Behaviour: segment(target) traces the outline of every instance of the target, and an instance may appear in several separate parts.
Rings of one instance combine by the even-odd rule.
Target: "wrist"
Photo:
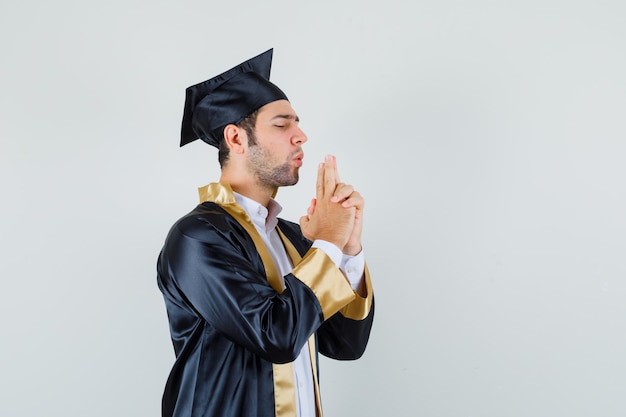
[[[345,239],[338,238],[335,236],[321,235],[320,237],[319,235],[313,240],[320,240],[328,242],[332,244],[341,250],[341,249],[345,247],[347,243]]]
[[[356,245],[344,246],[344,247],[342,251],[344,255],[351,256],[355,256],[359,254],[362,250],[362,246],[360,243]]]

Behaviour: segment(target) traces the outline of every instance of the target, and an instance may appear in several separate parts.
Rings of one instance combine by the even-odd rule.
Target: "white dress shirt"
[[[282,207],[275,200],[271,199],[267,208],[258,202],[234,192],[237,202],[247,213],[268,249],[273,260],[280,274],[283,287],[285,286],[283,277],[292,271],[293,266],[276,229],[278,214],[282,211]],[[296,407],[299,417],[316,417],[315,396],[312,364],[310,360],[308,343],[303,346],[299,355],[293,363],[295,377],[294,377],[296,393]],[[355,292],[361,282],[364,270],[364,256],[362,251],[356,256],[345,256],[338,247],[329,242],[321,240],[315,240],[312,246],[324,251],[344,273]]]

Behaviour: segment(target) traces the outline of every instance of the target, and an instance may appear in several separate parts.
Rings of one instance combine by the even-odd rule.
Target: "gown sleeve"
[[[354,298],[335,313],[327,317],[316,331],[319,352],[325,356],[340,360],[352,360],[360,358],[366,349],[372,327],[374,315],[374,294],[370,274],[366,264],[364,274],[366,297],[361,297],[354,293]],[[298,226],[293,223],[281,220],[280,225],[281,229],[288,237],[299,252],[305,256],[312,242],[303,237]],[[346,278],[342,275],[342,281],[347,282]],[[295,271],[297,276],[297,267]],[[323,271],[319,272],[324,275]]]
[[[262,358],[274,363],[293,362],[310,336],[330,317],[354,300],[355,294],[329,258],[319,250],[308,251],[293,273],[285,277],[285,290],[280,294],[268,284],[263,263],[250,237],[234,219],[214,204],[204,204],[175,224],[169,233],[160,256],[158,266],[159,284],[168,302],[175,304],[177,308],[170,311],[185,312],[178,317],[170,317],[170,323],[175,348],[185,346],[185,330],[194,327],[182,322],[198,317],[227,338]]]

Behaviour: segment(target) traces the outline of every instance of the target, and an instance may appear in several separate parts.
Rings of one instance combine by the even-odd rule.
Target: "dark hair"
[[[244,118],[239,122],[234,124],[243,129],[246,133],[248,137],[248,142],[249,146],[253,146],[257,144],[255,133],[255,128],[258,111],[259,110],[255,110],[254,112]],[[221,137],[219,143],[218,159],[221,169],[226,164],[229,158],[229,149],[224,139],[223,132],[223,127],[221,130]]]

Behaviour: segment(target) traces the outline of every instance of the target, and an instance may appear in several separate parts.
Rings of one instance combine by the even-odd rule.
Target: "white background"
[[[158,416],[160,398],[173,358],[164,306],[155,281],[155,260],[170,225],[197,203],[196,187],[218,179],[217,151],[199,142],[178,149],[185,89],[274,46],[273,80],[289,95],[309,137],[300,185],[278,193],[288,219],[298,219],[313,194],[315,165],[327,152],[337,155],[343,180],[354,184],[367,199],[365,249],[376,287],[377,313],[369,349],[359,362],[321,361],[322,392],[327,416],[527,417],[626,416],[626,218],[626,122],[626,3],[617,0],[421,1],[212,2],[208,1],[0,1],[0,273],[0,416]]]

